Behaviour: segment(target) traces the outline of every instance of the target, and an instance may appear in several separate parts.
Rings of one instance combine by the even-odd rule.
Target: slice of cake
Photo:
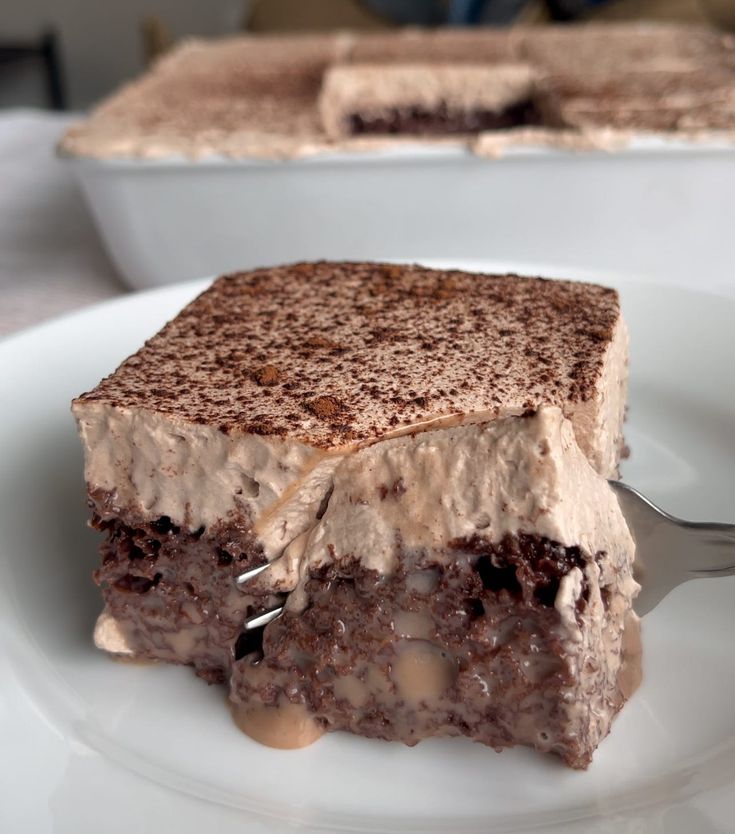
[[[94,525],[106,533],[97,578],[106,603],[95,632],[97,645],[116,655],[187,663],[212,682],[233,678],[233,698],[243,723],[254,730],[253,709],[287,745],[289,714],[305,732],[332,725],[375,735],[377,723],[397,725],[382,735],[409,740],[444,731],[451,699],[463,703],[469,692],[451,664],[468,664],[475,655],[450,653],[466,627],[478,635],[477,662],[494,681],[484,726],[468,700],[468,734],[492,744],[532,743],[550,713],[559,719],[539,747],[558,750],[574,766],[584,765],[622,700],[616,688],[624,629],[634,588],[629,581],[632,545],[605,479],[616,474],[620,455],[627,374],[627,336],[615,291],[590,284],[369,263],[314,263],[222,277],[113,374],[73,403],[85,450],[85,472]],[[367,677],[393,666],[397,637],[422,641],[417,659],[408,652],[404,665],[433,676],[431,655],[444,652],[452,689],[404,730],[405,707],[391,714],[389,696],[372,704],[373,718],[339,717]],[[516,719],[491,724],[492,709],[501,710],[502,682],[487,664],[496,648],[513,667],[524,646],[543,655],[552,676],[527,733]],[[351,664],[334,676],[331,636],[321,650],[314,635],[337,628],[335,592],[359,594],[369,613],[351,606],[367,637]],[[564,745],[557,734],[582,731],[583,718],[560,717],[561,700],[572,701],[592,686],[608,711],[582,740]],[[239,640],[245,620],[287,602],[285,614],[253,639]],[[251,567],[273,562],[257,579],[238,585],[236,578]],[[312,699],[330,674],[333,707]],[[521,686],[501,664],[508,694]],[[381,659],[371,657],[376,639],[386,650]],[[464,732],[458,712],[450,725]],[[441,632],[431,630],[446,615]]]

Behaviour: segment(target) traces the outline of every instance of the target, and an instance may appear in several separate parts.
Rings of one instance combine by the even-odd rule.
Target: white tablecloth
[[[0,337],[63,312],[121,294],[126,291],[104,250],[71,174],[55,156],[54,145],[73,117],[36,111],[15,110],[0,113]]]

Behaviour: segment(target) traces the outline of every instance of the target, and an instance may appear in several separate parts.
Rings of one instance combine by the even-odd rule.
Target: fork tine
[[[236,582],[239,586],[254,578],[270,567],[272,563],[268,562],[264,564],[247,570],[240,574],[236,578]]]
[[[247,619],[243,625],[243,630],[247,632],[267,625],[272,622],[280,616],[284,610],[284,606],[279,606],[270,610]]]
[[[280,616],[284,609],[282,605],[260,613],[246,620],[243,625],[243,633],[249,632],[266,626]],[[236,584],[240,587],[272,566],[273,562],[266,562],[266,563],[249,569],[243,572],[236,577]]]
[[[618,497],[620,505],[636,543],[638,571],[642,589],[635,602],[635,609],[641,616],[651,610],[674,588],[690,579],[723,577],[735,575],[735,525],[713,522],[693,522],[680,519],[665,512],[636,490],[620,482],[610,482]]]

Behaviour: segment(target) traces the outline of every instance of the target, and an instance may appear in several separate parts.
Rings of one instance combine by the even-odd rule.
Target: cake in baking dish
[[[532,28],[414,31],[369,34],[242,36],[219,40],[186,42],[161,59],[150,71],[103,102],[88,119],[70,129],[62,143],[63,152],[74,156],[147,158],[220,156],[282,158],[340,149],[359,151],[409,141],[435,142],[464,141],[476,151],[528,141],[571,146],[605,146],[631,134],[677,134],[691,136],[735,129],[735,37],[706,28],[688,25],[639,23]],[[475,142],[476,136],[486,136],[493,141]]]

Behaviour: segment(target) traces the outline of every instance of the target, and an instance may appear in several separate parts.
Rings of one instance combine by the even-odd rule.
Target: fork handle
[[[716,523],[700,523],[679,521],[678,523],[686,534],[696,555],[692,558],[689,569],[690,575],[698,577],[713,577],[735,575],[735,525]]]

